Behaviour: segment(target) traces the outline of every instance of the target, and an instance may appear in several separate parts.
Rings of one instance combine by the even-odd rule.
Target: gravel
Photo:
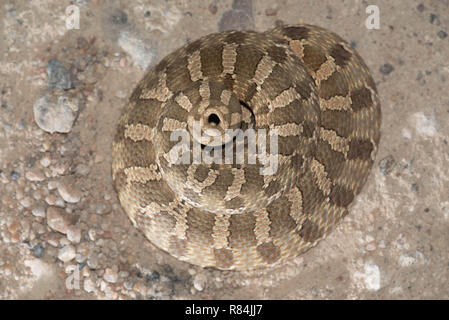
[[[60,181],[57,186],[57,189],[59,194],[64,200],[65,201],[71,203],[76,203],[80,201],[82,195],[80,190],[79,190],[73,185],[73,181],[69,181],[65,180],[64,181]]]
[[[55,96],[45,95],[37,100],[33,107],[35,123],[43,130],[50,133],[58,132],[61,133],[67,133],[71,131],[79,108],[79,100],[74,98],[69,98],[65,96],[59,96],[57,99]]]
[[[73,88],[73,82],[71,78],[70,74],[66,68],[56,59],[51,59],[48,64],[47,70],[48,80],[48,87],[53,89],[55,88],[59,89],[66,90]]]
[[[67,213],[62,209],[57,207],[51,206],[47,208],[47,223],[49,227],[56,231],[66,234],[69,226],[71,225],[71,222],[69,218]]]
[[[67,245],[58,250],[58,259],[64,262],[68,262],[75,258],[76,254],[76,252],[75,248],[71,245]]]

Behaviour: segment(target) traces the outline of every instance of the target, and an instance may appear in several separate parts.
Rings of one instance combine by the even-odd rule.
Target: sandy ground
[[[419,1],[368,1],[218,0],[183,1],[163,0],[111,1],[101,0],[61,1],[57,0],[5,0],[0,6],[0,299],[32,298],[43,299],[188,299],[193,298],[204,299],[449,299],[449,92],[449,4],[447,0]],[[135,229],[121,209],[112,185],[110,163],[111,143],[118,117],[132,90],[147,69],[179,46],[209,33],[236,28],[263,31],[283,23],[309,23],[328,28],[350,41],[367,63],[377,83],[382,105],[382,136],[378,157],[367,184],[353,205],[350,214],[329,237],[312,250],[280,268],[246,273],[206,270],[180,262],[154,247]],[[62,113],[48,116],[42,108],[40,115],[47,126],[66,124],[67,133],[49,133],[38,127],[33,110],[38,103],[44,106],[63,104]],[[380,12],[380,30],[370,30],[365,27],[366,7],[370,4],[378,5]],[[66,24],[66,7],[74,4],[80,13],[80,29],[68,30]],[[51,59],[57,59],[64,67],[53,85],[47,70]],[[61,89],[64,75],[68,76],[67,90]]]

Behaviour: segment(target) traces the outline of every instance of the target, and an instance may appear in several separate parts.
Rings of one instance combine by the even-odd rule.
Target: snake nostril
[[[208,120],[209,123],[214,125],[218,125],[220,122],[220,118],[215,114],[213,113],[209,115]]]

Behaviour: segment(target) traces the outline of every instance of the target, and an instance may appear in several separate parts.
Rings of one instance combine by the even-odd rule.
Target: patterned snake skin
[[[280,27],[264,33],[248,31],[231,31],[208,35],[181,48],[166,57],[139,82],[121,116],[112,149],[112,164],[113,180],[122,206],[134,225],[155,245],[181,260],[204,267],[243,270],[276,265],[313,247],[347,214],[349,206],[366,181],[375,157],[380,137],[381,112],[375,84],[363,60],[347,43],[335,34],[319,27],[306,25]],[[239,139],[224,133],[226,129],[264,129],[278,133],[278,153],[267,147],[268,158],[277,154],[278,164],[275,173],[262,175],[260,169],[267,167],[267,161],[236,163],[235,155],[231,164],[199,162],[173,163],[171,154],[186,155],[193,159],[193,149],[174,149],[180,140],[171,141],[170,135],[177,130],[186,130],[203,152],[211,127],[225,140],[216,150],[229,146],[236,151]],[[203,137],[193,136],[194,121],[200,121]],[[243,144],[245,157],[249,155],[249,141]],[[265,139],[269,145],[271,135]]]

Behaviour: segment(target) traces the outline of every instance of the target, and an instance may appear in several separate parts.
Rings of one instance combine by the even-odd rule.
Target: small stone
[[[48,182],[47,186],[48,190],[55,190],[58,186],[58,182],[54,180],[52,180]]]
[[[149,281],[158,281],[160,279],[160,275],[159,272],[158,272],[154,270],[151,274],[148,274],[144,277]]]
[[[47,168],[51,163],[51,159],[49,155],[47,153],[45,156],[40,159],[40,163],[43,167]]]
[[[208,7],[210,13],[214,15],[217,13],[217,5],[215,3],[211,3]]]
[[[91,293],[95,291],[96,289],[95,283],[91,280],[93,279],[87,278],[89,279],[85,279],[83,284],[83,288],[86,292]]]
[[[392,170],[394,166],[395,162],[395,160],[392,155],[389,155],[381,160],[380,161],[378,166],[381,173],[385,176],[389,174]]]
[[[99,268],[99,259],[97,254],[93,253],[89,255],[87,260],[87,264],[90,269],[95,269]]]
[[[106,201],[101,201],[103,202],[98,202],[95,206],[95,213],[100,215],[104,215],[110,213],[112,208],[111,207],[110,203]]]
[[[99,163],[103,162],[104,161],[104,157],[100,154],[96,153],[98,154],[95,155],[94,162],[98,164]]]
[[[128,18],[127,14],[123,11],[119,9],[114,9],[110,17],[112,24],[117,25],[122,25],[122,26],[127,24]]]
[[[19,172],[13,170],[12,172],[11,170],[10,176],[12,180],[16,180],[20,178],[20,173],[17,173]]]
[[[365,249],[368,251],[373,251],[377,249],[377,245],[375,241],[373,241],[369,243],[365,246]]]
[[[88,175],[90,171],[90,167],[88,165],[81,163],[77,165],[75,169],[76,174],[83,176],[84,176]]]
[[[136,292],[143,296],[145,296],[147,291],[147,289],[145,285],[139,282],[139,283],[134,284],[133,289]]]
[[[205,288],[206,287],[207,279],[206,275],[203,273],[200,273],[196,274],[193,280],[193,284],[194,288],[198,291],[203,291]]]
[[[74,186],[69,184],[68,181],[62,181],[58,183],[58,192],[64,201],[71,203],[76,203],[80,201],[82,193]]]
[[[48,78],[48,86],[53,89],[54,88],[62,89],[63,90],[67,90],[73,88],[73,83],[70,74],[66,68],[56,59],[51,59],[48,64],[47,70]]]
[[[55,206],[63,208],[65,207],[65,202],[61,199],[55,195],[53,194],[51,194],[45,197],[45,201],[48,205],[53,206]]]
[[[47,208],[47,223],[50,228],[61,233],[66,234],[68,228],[71,224],[69,217],[68,217],[66,212],[62,209],[57,207],[51,206]]]
[[[417,260],[413,257],[406,254],[402,254],[399,258],[399,264],[403,267],[407,267],[413,265],[416,261]]]
[[[117,272],[116,272],[110,268],[106,268],[105,272],[103,276],[104,280],[110,283],[116,283],[118,279],[118,275]]]
[[[30,197],[26,197],[24,198],[19,201],[20,205],[24,207],[25,208],[29,208],[32,204],[32,199]]]
[[[89,229],[88,234],[90,240],[92,241],[96,241],[96,238],[97,234],[95,229]]]
[[[70,242],[75,243],[80,243],[81,239],[81,230],[79,227],[71,225],[67,229],[67,238]]]
[[[125,289],[130,290],[134,289],[133,288],[133,282],[131,281],[125,281],[124,284]]]
[[[439,19],[437,15],[432,13],[431,15],[430,13],[430,23],[434,25],[439,26],[441,24]]]
[[[77,43],[77,49],[87,49],[89,44],[87,40],[83,37],[78,37],[76,41]]]
[[[437,33],[437,36],[441,39],[445,39],[447,36],[448,35],[445,31],[441,30]]]
[[[354,277],[360,279],[368,290],[376,291],[380,289],[381,287],[381,279],[380,270],[378,266],[374,264],[371,264],[367,263],[364,267],[364,272],[358,272],[360,271],[355,272]]]
[[[45,217],[46,213],[45,214],[46,209],[44,205],[40,205],[32,209],[32,214],[37,217]]]
[[[69,98],[65,96],[61,96],[56,99],[52,96],[46,95],[39,98],[33,106],[34,118],[37,125],[43,130],[50,133],[58,132],[61,133],[67,133],[71,131],[74,122],[76,118],[79,107],[79,100],[75,98]]]
[[[422,3],[418,5],[417,8],[418,12],[423,12],[425,9],[425,7]]]
[[[43,255],[45,250],[44,249],[40,243],[36,245],[33,248],[33,256],[37,258],[41,258]]]
[[[379,69],[382,74],[387,75],[391,73],[394,69],[394,67],[389,63],[387,63],[383,65]]]
[[[66,262],[70,261],[75,258],[76,254],[75,248],[71,245],[67,245],[58,250],[58,259],[64,262]]]
[[[150,11],[146,11],[144,15],[144,17],[150,17],[151,16],[151,12]]]
[[[265,11],[266,16],[273,16],[277,14],[277,10],[272,8],[267,8]]]
[[[33,168],[28,170],[27,170],[25,174],[25,178],[30,181],[36,182],[44,181],[46,177],[45,176],[41,170],[37,168]]]

